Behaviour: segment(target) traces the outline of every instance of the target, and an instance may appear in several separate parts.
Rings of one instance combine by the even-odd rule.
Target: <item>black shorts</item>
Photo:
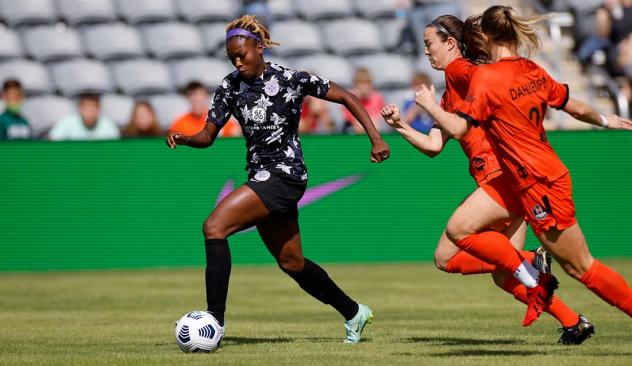
[[[297,181],[287,177],[284,177],[283,173],[265,170],[259,172],[251,179],[244,184],[253,190],[262,201],[268,210],[271,216],[283,218],[294,219],[298,219],[298,203],[306,190],[307,182]]]

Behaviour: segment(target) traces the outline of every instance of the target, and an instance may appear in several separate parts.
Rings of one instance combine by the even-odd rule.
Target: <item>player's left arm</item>
[[[470,126],[467,120],[455,114],[444,111],[436,101],[434,84],[429,89],[424,85],[422,85],[420,90],[416,94],[415,101],[419,106],[423,108],[432,116],[435,121],[448,136],[457,140],[466,135],[469,130]]]
[[[611,129],[617,129],[632,130],[632,121],[627,119],[622,118],[614,114],[607,116],[600,115],[594,108],[584,102],[570,97],[563,110],[577,120],[598,126]]]
[[[325,100],[344,105],[351,113],[361,125],[363,127],[372,143],[371,160],[375,162],[381,162],[390,156],[390,149],[375,127],[367,111],[365,110],[360,101],[355,95],[345,89],[330,81],[329,89],[324,97]]]

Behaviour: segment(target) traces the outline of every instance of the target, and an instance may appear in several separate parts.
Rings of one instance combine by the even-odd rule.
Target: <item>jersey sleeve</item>
[[[551,77],[547,75],[549,82],[549,92],[547,104],[551,107],[559,110],[564,109],[569,99],[569,88],[567,84],[561,84],[556,81]]]
[[[223,127],[231,116],[229,104],[230,96],[229,91],[229,87],[228,83],[226,79],[224,79],[221,85],[217,87],[217,88],[211,100],[206,122],[214,123],[219,127]]]
[[[301,95],[304,97],[308,95],[323,99],[326,95],[329,90],[330,86],[330,81],[326,79],[314,75],[310,75],[308,72],[302,71],[297,73],[297,78],[299,82]]]
[[[453,108],[455,114],[465,119],[474,126],[478,126],[489,119],[500,105],[501,103],[493,88],[494,83],[490,81],[489,77],[494,77],[491,74],[486,77],[487,73],[480,70],[474,74],[471,80],[466,97],[461,101],[456,102]]]

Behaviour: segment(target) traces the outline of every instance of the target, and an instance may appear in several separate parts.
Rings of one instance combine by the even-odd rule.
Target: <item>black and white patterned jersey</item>
[[[303,98],[308,95],[323,99],[330,87],[329,81],[302,71],[291,70],[273,63],[268,63],[263,75],[252,80],[244,80],[237,71],[225,77],[212,98],[207,121],[222,128],[232,114],[240,124],[246,140],[247,154],[247,167],[249,179],[267,175],[266,171],[272,170],[288,176],[296,180],[304,181],[308,178],[298,134],[298,128]]]

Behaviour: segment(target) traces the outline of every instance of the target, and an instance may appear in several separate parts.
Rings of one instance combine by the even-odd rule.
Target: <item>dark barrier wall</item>
[[[1,176],[0,183],[0,271],[112,268],[201,265],[203,261],[202,223],[214,206],[219,194],[244,181],[245,147],[242,139],[224,139],[211,149],[199,150],[183,147],[170,152],[161,140],[63,143],[0,143]],[[431,261],[436,241],[453,209],[474,188],[464,156],[455,142],[450,142],[442,154],[433,160],[423,156],[397,136],[387,137],[393,157],[384,164],[369,164],[369,141],[363,136],[316,136],[302,138],[310,177],[310,190],[302,203],[300,218],[305,254],[324,262]],[[578,216],[594,254],[599,257],[632,256],[630,233],[632,214],[632,133],[603,131],[550,133],[552,143],[572,172]],[[234,263],[272,263],[255,230],[234,235],[230,240]],[[529,235],[528,246],[535,246],[533,236]]]

